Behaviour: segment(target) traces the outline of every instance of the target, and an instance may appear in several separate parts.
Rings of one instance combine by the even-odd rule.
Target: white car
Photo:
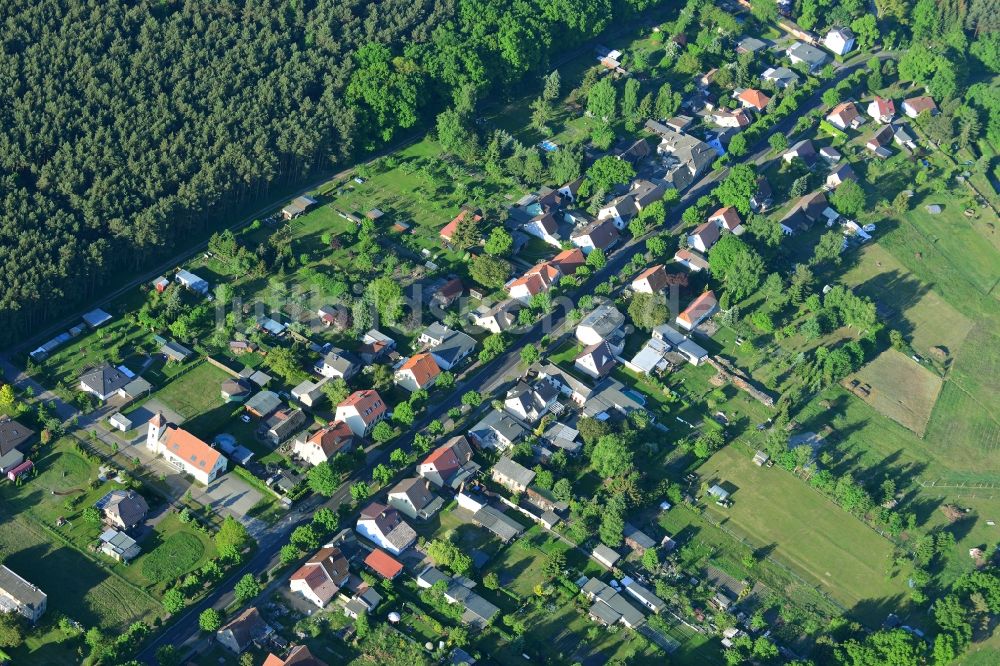
[[[876,229],[876,225],[874,224],[867,224],[862,227],[862,229],[867,233],[871,233],[875,231]]]
[[[251,418],[248,414],[244,414],[240,416],[240,420],[245,423],[250,423],[251,419]]]
[[[365,183],[365,179],[359,176],[357,176],[353,178],[354,182],[358,184],[363,184]]]

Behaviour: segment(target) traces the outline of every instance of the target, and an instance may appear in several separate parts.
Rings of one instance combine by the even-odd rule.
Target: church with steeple
[[[206,486],[227,470],[227,459],[218,451],[191,433],[167,422],[163,414],[158,412],[148,423],[146,447],[152,452],[162,457],[177,471],[190,475]]]

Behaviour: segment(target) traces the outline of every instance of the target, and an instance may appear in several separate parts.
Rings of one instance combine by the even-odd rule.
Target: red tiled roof
[[[653,292],[657,292],[667,286],[667,278],[664,266],[661,264],[649,268],[641,273],[633,280],[633,284],[643,280],[647,280],[650,288]]]
[[[450,240],[454,234],[459,224],[465,217],[469,210],[462,210],[457,216],[440,230],[439,235],[446,240]],[[482,216],[477,214],[473,218],[476,223],[482,220]]]
[[[734,206],[728,206],[719,209],[712,214],[709,218],[710,221],[716,221],[721,219],[723,225],[727,230],[732,231],[738,227],[742,222],[738,212]]]
[[[717,306],[717,300],[713,291],[708,291],[703,293],[694,300],[689,305],[678,317],[691,324],[703,317],[704,313],[708,312]]]
[[[346,399],[337,405],[338,409],[342,407],[354,407],[363,420],[369,424],[373,422],[386,412],[386,406],[376,390],[361,390],[353,393]]]
[[[759,110],[763,110],[769,102],[770,98],[759,90],[749,88],[742,91],[739,96],[740,100]]]
[[[180,459],[186,464],[206,473],[210,472],[218,462],[221,456],[220,452],[214,449],[209,445],[194,435],[185,430],[170,426],[166,429],[163,442],[165,450]]]
[[[310,436],[307,441],[312,444],[322,449],[324,453],[328,458],[342,448],[353,439],[354,435],[347,423],[340,421],[334,421],[325,427],[317,431]]]
[[[431,354],[424,353],[411,356],[399,369],[402,371],[410,370],[418,387],[425,387],[429,382],[439,375],[441,371]]]
[[[876,96],[872,103],[875,107],[879,116],[895,114],[894,104],[892,100],[883,98]]]
[[[928,96],[918,96],[904,101],[905,105],[911,108],[914,112],[918,114],[926,110],[937,111],[937,106],[932,98]]]
[[[551,263],[557,265],[564,274],[572,274],[580,266],[584,264],[587,259],[580,248],[573,248],[571,249],[562,251],[551,260]]]
[[[391,579],[398,575],[403,569],[403,565],[387,553],[377,547],[365,558],[364,563],[375,572],[387,579]]]
[[[699,236],[707,247],[715,243],[718,239],[720,235],[718,226],[713,222],[705,222],[694,229],[692,235]]]

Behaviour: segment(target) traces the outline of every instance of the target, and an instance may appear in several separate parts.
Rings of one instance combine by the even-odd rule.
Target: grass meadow
[[[900,605],[905,594],[905,581],[897,579],[886,580],[885,573],[891,563],[892,544],[826,498],[808,487],[798,478],[779,468],[757,467],[744,447],[730,446],[717,453],[698,470],[703,480],[710,483],[725,483],[732,491],[733,506],[728,509],[709,504],[707,513],[728,528],[744,535],[758,548],[764,548],[807,580],[813,581],[862,621],[876,625],[884,619],[887,610]]]

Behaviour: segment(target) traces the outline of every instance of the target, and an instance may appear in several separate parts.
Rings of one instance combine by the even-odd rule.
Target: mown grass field
[[[855,379],[862,384],[866,384],[872,387],[869,395],[863,399],[881,413],[919,435],[923,435],[943,383],[941,378],[906,355],[894,349],[885,351],[847,380]]]
[[[129,570],[132,578],[137,571],[146,585],[162,588],[168,587],[178,579],[202,565],[215,554],[215,548],[211,538],[200,532],[190,525],[185,525],[172,513],[158,523],[152,534],[142,541],[143,554],[130,565]]]
[[[170,382],[155,394],[157,398],[186,419],[191,419],[224,404],[220,391],[221,383],[231,377],[222,370],[206,362],[199,362],[197,366]]]
[[[736,488],[732,495],[734,505],[727,509],[710,504],[707,511],[718,520],[723,520],[726,527],[745,534],[755,545],[771,550],[773,555],[808,580],[813,580],[861,620],[877,625],[883,620],[887,609],[904,605],[905,582],[896,578],[887,581],[884,574],[891,562],[892,544],[824,497],[810,489],[799,479],[781,469],[755,466],[746,450],[736,445],[720,450],[699,469],[702,479],[710,483],[723,482]]]

